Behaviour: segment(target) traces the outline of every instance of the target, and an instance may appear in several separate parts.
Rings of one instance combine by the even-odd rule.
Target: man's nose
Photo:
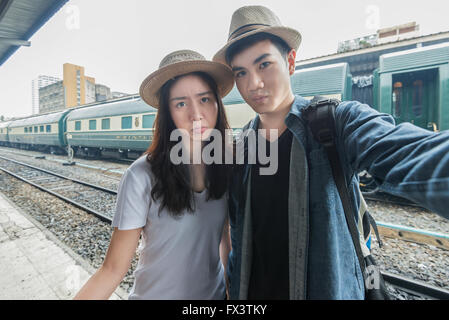
[[[249,74],[249,90],[253,91],[261,89],[264,87],[264,83],[262,77],[256,72]]]

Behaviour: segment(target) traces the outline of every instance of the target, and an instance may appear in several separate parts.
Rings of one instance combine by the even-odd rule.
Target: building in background
[[[112,99],[114,99],[124,97],[129,95],[130,94],[115,91],[113,92],[112,93]]]
[[[63,64],[63,80],[52,77],[42,78],[41,81],[33,81],[33,108],[35,103],[38,105],[37,111],[40,113],[45,113],[58,111],[100,101],[104,101],[116,98],[127,96],[129,94],[118,92],[111,92],[110,88],[104,85],[95,83],[95,78],[86,76],[84,67],[68,63]],[[36,93],[34,94],[35,86],[39,86]]]
[[[65,89],[65,94],[66,98],[65,105],[66,108],[70,108],[86,104],[95,101],[95,79],[91,77],[85,75],[84,67],[68,63],[63,64],[63,85]]]
[[[65,97],[64,93],[63,80],[57,82],[39,89],[39,113],[44,113],[53,112],[65,109]]]
[[[393,42],[395,42],[420,36],[419,27],[414,21],[410,23],[404,24],[386,28],[379,29],[376,34],[373,34],[341,42],[339,42],[337,52],[340,53],[368,48],[378,45]]]
[[[96,88],[95,79],[90,77],[86,77],[85,84],[85,104],[96,102]]]
[[[420,37],[419,25],[414,22],[405,24],[399,25],[393,27],[381,29],[377,31],[378,37],[378,44],[382,44],[399,41],[411,38]]]
[[[98,84],[96,84],[95,87],[96,101],[101,102],[99,101],[104,101],[112,99],[112,94],[110,88],[104,85]]]
[[[40,113],[39,109],[40,99],[39,93],[39,89],[60,81],[62,80],[60,78],[44,75],[39,75],[36,79],[32,80],[32,114],[36,114]]]

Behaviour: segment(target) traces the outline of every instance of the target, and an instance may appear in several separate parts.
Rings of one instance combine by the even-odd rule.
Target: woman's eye
[[[237,72],[235,75],[236,78],[242,77],[246,74],[245,71],[239,71],[241,72]]]
[[[262,64],[261,62],[260,68],[263,69],[270,65],[270,62],[263,62]]]
[[[178,102],[180,103],[176,104],[176,107],[179,108],[184,107],[185,106],[185,102]]]
[[[206,103],[210,101],[211,100],[207,97],[204,97],[200,100],[204,103]]]

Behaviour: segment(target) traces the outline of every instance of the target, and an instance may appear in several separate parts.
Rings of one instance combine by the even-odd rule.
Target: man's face
[[[233,71],[237,87],[244,100],[259,114],[269,114],[278,111],[285,106],[292,97],[290,79],[290,75],[294,73],[295,54],[295,50],[290,51],[287,62],[275,45],[269,40],[263,40],[242,51],[234,56],[230,64]]]

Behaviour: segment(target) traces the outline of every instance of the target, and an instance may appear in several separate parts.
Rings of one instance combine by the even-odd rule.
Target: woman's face
[[[169,93],[169,110],[172,118],[177,128],[186,130],[190,135],[190,140],[206,140],[212,131],[207,129],[214,129],[217,121],[218,105],[214,94],[208,84],[202,78],[197,75],[186,75],[178,79],[172,86]]]

